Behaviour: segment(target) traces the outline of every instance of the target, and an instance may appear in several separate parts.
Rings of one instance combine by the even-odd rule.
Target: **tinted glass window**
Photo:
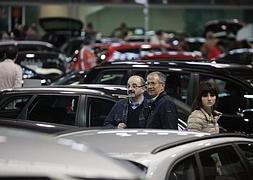
[[[204,179],[207,180],[211,180],[222,179],[227,180],[225,179],[234,180],[241,180],[250,179],[238,156],[236,152],[232,146],[223,146],[225,147],[220,147],[212,149],[199,153],[202,166],[203,166]]]
[[[1,107],[0,108],[0,117],[17,118],[23,108],[29,100],[32,97],[27,95],[25,96],[19,96],[11,97],[6,100],[3,102]]]
[[[71,125],[75,125],[75,121],[78,104],[78,96],[65,96],[51,95],[53,96],[47,95],[41,95],[36,98],[33,103],[29,108],[29,111],[27,119],[37,121],[47,122],[61,124]]]
[[[132,77],[132,75],[136,75],[141,76],[145,81],[146,79],[147,72],[144,70],[138,70],[140,71],[136,70],[132,70],[131,75]],[[127,84],[127,82],[124,83]]]
[[[239,146],[244,155],[249,163],[251,167],[251,171],[253,168],[253,144],[251,143],[247,143],[243,144],[239,144]]]
[[[111,109],[115,103],[115,102],[110,100],[98,98],[93,97],[89,97],[88,100],[88,114],[89,126],[102,126],[104,125],[104,121],[106,117],[109,113]]]
[[[42,74],[50,74],[50,72],[43,72],[43,70],[46,71],[46,69],[51,69],[52,73],[59,74],[61,74],[66,71],[65,70],[64,64],[62,60],[61,59],[57,57],[44,56],[34,55],[37,57],[27,57],[26,53],[22,55],[18,56],[17,61],[19,64],[27,67],[37,72],[42,71]],[[53,69],[54,68],[56,69]]]
[[[169,177],[169,180],[198,180],[200,179],[199,176],[196,161],[193,155],[189,157],[182,160],[178,163],[175,166],[172,170]]]
[[[227,54],[223,57],[217,60],[219,61],[216,62],[227,63],[231,63],[244,64],[248,64],[248,65],[252,64],[253,57],[253,53],[249,51],[247,51],[244,49],[238,49],[237,51],[235,50],[230,52],[230,54]]]
[[[168,94],[169,95],[176,98],[182,100],[180,101],[186,102],[188,94],[188,89],[190,81],[190,74],[184,74],[173,72],[163,72],[166,76],[166,84],[165,89]]]
[[[121,85],[125,85],[127,84],[123,83],[124,77],[126,76],[126,72],[122,71],[102,71],[99,75],[96,80],[96,83],[103,84],[108,84]]]

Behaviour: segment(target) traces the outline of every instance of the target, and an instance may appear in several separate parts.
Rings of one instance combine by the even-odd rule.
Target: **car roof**
[[[8,128],[0,128],[0,140],[1,144],[0,153],[0,176],[11,176],[28,175],[28,177],[32,175],[38,175],[55,176],[60,175],[65,178],[76,177],[100,178],[121,179],[137,179],[137,175],[124,168],[121,164],[100,154],[99,154],[85,144],[80,144],[74,141],[67,141],[63,139],[54,140],[49,136],[43,134],[27,131]]]
[[[62,124],[58,124],[46,122],[41,122],[29,120],[19,119],[13,119],[0,117],[0,126],[3,127],[7,127],[11,128],[27,130],[32,131],[49,134],[56,134],[63,131],[66,132],[69,130],[79,129],[80,127],[69,125]]]
[[[198,148],[205,148],[205,143],[210,142],[211,139],[215,139],[216,143],[227,142],[238,140],[246,140],[247,136],[242,134],[213,134],[197,132],[183,131],[172,130],[152,129],[106,129],[102,130],[88,130],[64,133],[60,133],[57,138],[62,138],[71,139],[81,143],[85,142],[92,146],[105,152],[109,155],[115,157],[121,158],[125,158],[136,161],[142,161],[145,157],[161,153],[169,149],[178,147],[183,146],[187,146],[187,144],[193,143],[194,146],[189,146],[184,152],[190,151],[194,151],[194,149],[197,144],[200,146],[199,142],[205,142]]]
[[[22,88],[11,89],[7,89],[0,91],[0,92],[7,93],[34,93],[32,94],[41,93],[52,93],[67,94],[71,93],[82,94],[94,94],[108,96],[112,96],[116,98],[122,98],[126,96],[126,90],[127,90],[125,86],[115,85],[105,85],[99,84],[101,85],[93,84],[85,84],[81,85],[61,85],[49,86]]]
[[[237,78],[240,79],[240,83],[242,83],[247,86],[248,91],[252,91],[252,87],[251,84],[253,73],[251,65],[233,64],[226,64],[213,62],[199,61],[164,60],[141,60],[125,61],[117,60],[119,61],[106,62],[96,66],[87,73],[87,77],[84,79],[84,83],[89,83],[90,79],[93,79],[93,72],[97,73],[103,70],[113,71],[114,70],[132,70],[134,69],[154,71],[167,71],[167,70],[171,71],[180,72],[180,71],[187,72],[191,72],[206,73],[212,75],[225,77],[238,82]]]
[[[159,147],[163,146],[166,144],[173,144],[176,142],[180,142],[199,137],[204,136],[211,135],[207,133],[202,133],[182,131],[171,130],[141,129],[126,129],[122,130],[116,129],[107,129],[105,130],[94,130],[70,132],[65,134],[59,135],[59,137],[63,138],[68,138],[73,139],[79,142],[86,142],[91,144],[98,148],[101,146],[105,152],[129,153],[133,152],[138,153],[145,153],[150,154],[154,150]],[[135,143],[140,142],[142,143]]]
[[[49,57],[58,57],[59,55],[64,56],[64,54],[60,52],[52,51],[39,51],[30,50],[26,51],[22,51],[18,53],[18,56],[26,56],[28,54],[33,54],[37,56],[44,57],[42,56]]]
[[[227,74],[236,73],[236,71],[230,71],[232,70],[244,70],[249,72],[253,72],[251,66],[246,65],[232,64],[226,64],[213,62],[191,61],[179,61],[173,60],[175,61],[165,60],[144,60],[146,61],[140,60],[136,60],[132,61],[115,61],[111,62],[103,63],[94,67],[94,69],[98,69],[103,68],[101,69],[108,68],[110,69],[115,68],[120,68],[122,69],[131,67],[132,68],[148,68],[152,69],[152,68],[156,69],[159,68],[160,70],[164,70],[168,69],[171,70],[180,71],[183,69],[191,71],[199,71],[197,72],[204,71],[208,71],[210,72],[219,71],[219,73]]]
[[[3,45],[17,45],[21,44],[26,45],[44,45],[50,47],[54,47],[52,44],[44,41],[40,41],[28,40],[6,40],[8,41],[4,40],[6,41],[0,41],[0,46]]]
[[[126,42],[124,43],[115,43],[109,44],[111,45],[107,48],[114,50],[120,50],[137,49],[141,48],[144,49],[161,48],[169,48],[173,50],[180,50],[176,48],[171,46],[172,45],[166,44],[164,45],[152,44],[141,42]]]

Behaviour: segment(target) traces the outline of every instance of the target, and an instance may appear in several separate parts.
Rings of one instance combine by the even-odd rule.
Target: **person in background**
[[[210,60],[216,58],[223,53],[222,49],[220,45],[219,39],[215,37],[213,33],[211,32],[207,32],[206,39],[206,41],[201,47],[202,56],[209,59]]]
[[[115,37],[116,37],[123,40],[128,36],[129,29],[126,24],[125,22],[122,22],[120,26],[113,30],[115,31],[112,32],[112,36]]]
[[[5,53],[5,60],[1,62],[0,63],[0,90],[5,89],[11,88],[15,88],[22,87],[22,70],[20,66],[16,64],[15,63],[16,58],[17,54],[17,49],[13,46],[7,49]]]
[[[187,129],[190,131],[204,132],[211,133],[219,133],[219,127],[218,120],[222,114],[222,113],[216,111],[216,109],[218,102],[218,91],[214,84],[207,81],[202,81],[199,86],[199,92],[193,105],[192,112],[188,118],[187,125]]]
[[[84,30],[85,36],[86,39],[90,41],[95,42],[97,34],[98,33],[94,30],[93,25],[91,22],[88,22]]]
[[[135,75],[129,78],[127,84],[128,93],[129,97],[125,99],[119,101],[115,104],[105,120],[105,121],[104,125],[108,128],[145,128],[146,124],[146,122],[149,110],[148,102],[146,98],[144,97],[145,87],[145,82],[143,78],[139,76]]]
[[[156,31],[155,35],[151,37],[150,42],[150,44],[161,45],[166,45],[167,44],[166,41],[165,33],[161,30],[157,30],[159,31]]]
[[[75,71],[83,71],[88,70],[97,65],[97,59],[95,55],[94,50],[92,48],[92,42],[94,42],[90,39],[85,39],[83,43],[82,48],[80,50],[77,58],[71,62],[71,69]]]
[[[41,36],[40,35],[36,24],[34,23],[32,23],[28,28],[25,33],[26,33],[25,39],[28,40],[41,40]]]
[[[150,97],[152,98],[151,109],[146,126],[146,128],[169,129],[178,129],[178,117],[176,105],[171,101],[169,97],[165,91],[165,87],[166,77],[163,73],[155,71],[147,75],[147,91]]]

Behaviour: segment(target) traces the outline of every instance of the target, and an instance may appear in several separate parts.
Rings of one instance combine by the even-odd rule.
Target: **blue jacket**
[[[106,118],[104,124],[107,128],[116,128],[119,123],[121,123],[121,122],[126,124],[127,120],[129,103],[129,98],[120,100],[115,104]],[[145,97],[143,103],[139,118],[139,127],[141,128],[145,128],[148,117],[149,111],[150,111],[149,100],[148,101]]]
[[[151,110],[146,126],[146,128],[165,129],[178,129],[178,117],[176,105],[170,100],[168,94],[167,96],[166,92],[162,92],[155,100],[152,104],[151,106]]]

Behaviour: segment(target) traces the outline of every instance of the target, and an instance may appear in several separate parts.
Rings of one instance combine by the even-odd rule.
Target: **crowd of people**
[[[7,32],[5,31],[1,32],[1,39],[4,40],[9,40],[13,39],[18,40],[41,40],[42,37],[40,33],[39,32],[37,25],[34,23],[32,23],[32,24],[28,26],[28,25],[17,24],[11,32]]]
[[[109,128],[143,128],[166,129],[178,129],[178,115],[176,106],[170,99],[165,90],[166,76],[162,73],[157,71],[148,74],[146,81],[140,76],[136,75],[131,76],[128,80],[127,85],[128,98],[119,101],[115,104],[106,118],[104,125]],[[215,111],[218,103],[218,91],[214,84],[207,81],[202,81],[200,84],[199,92],[193,105],[192,112],[189,117],[187,122],[188,124],[188,130],[193,131],[215,133],[219,133],[219,129],[218,120],[222,113]],[[5,89],[22,87],[22,71],[19,65],[15,64],[15,60],[17,55],[17,50],[14,46],[7,49],[5,55],[6,59],[0,63],[0,90]],[[146,90],[148,94],[145,95]]]
[[[176,106],[169,98],[165,91],[165,84],[166,78],[164,74],[160,72],[153,72],[148,74],[146,84],[144,79],[138,75],[134,75],[129,78],[127,83],[128,93],[128,98],[118,101],[111,110],[106,119],[104,125],[108,128],[117,128],[121,129],[128,128],[142,128],[165,129],[178,129],[178,115]],[[207,81],[202,81],[200,84],[199,92],[193,105],[192,112],[188,118],[187,124],[187,128],[189,131],[213,133],[219,133],[219,127],[218,120],[222,113],[215,110],[218,103],[218,91],[214,84]],[[148,96],[143,95],[147,89]]]
[[[147,77],[146,82],[142,77],[135,75],[130,77],[127,84],[128,92],[128,98],[121,100],[115,104],[105,120],[104,125],[109,128],[148,128],[171,129],[178,129],[178,117],[176,105],[169,99],[165,91],[165,86],[166,78],[164,74],[160,72],[152,72]],[[192,108],[192,111],[188,118],[187,125],[187,129],[191,131],[215,133],[219,133],[219,126],[218,121],[222,113],[215,110],[218,103],[218,91],[214,84],[207,81],[204,81],[199,83],[199,91]],[[18,50],[12,47],[5,51],[5,60],[0,63],[0,90],[10,88],[22,87],[22,72],[21,67],[15,64],[15,60]],[[206,33],[206,41],[202,46],[200,50],[203,56],[209,59],[215,58],[228,49],[223,48],[221,41],[211,32]],[[75,68],[80,69],[84,69],[82,66],[89,66],[90,68],[96,65],[96,58],[86,53],[91,51],[89,44],[95,40],[98,32],[94,30],[92,23],[91,22],[86,25],[84,30],[87,41],[80,53],[83,59],[90,59],[90,61],[83,61],[89,64],[79,64],[80,66]],[[38,40],[42,39],[36,26],[33,23],[30,27],[22,26],[17,26],[13,32],[16,39]],[[159,44],[166,44],[166,38],[162,30],[158,30],[150,40],[150,43]],[[126,23],[122,23],[119,27],[115,29],[114,36],[123,39],[128,35],[128,28]],[[2,35],[2,39],[10,39],[12,35],[4,33]],[[234,42],[234,48],[238,47]],[[241,43],[239,47],[243,46]],[[148,95],[145,94],[147,90]]]

